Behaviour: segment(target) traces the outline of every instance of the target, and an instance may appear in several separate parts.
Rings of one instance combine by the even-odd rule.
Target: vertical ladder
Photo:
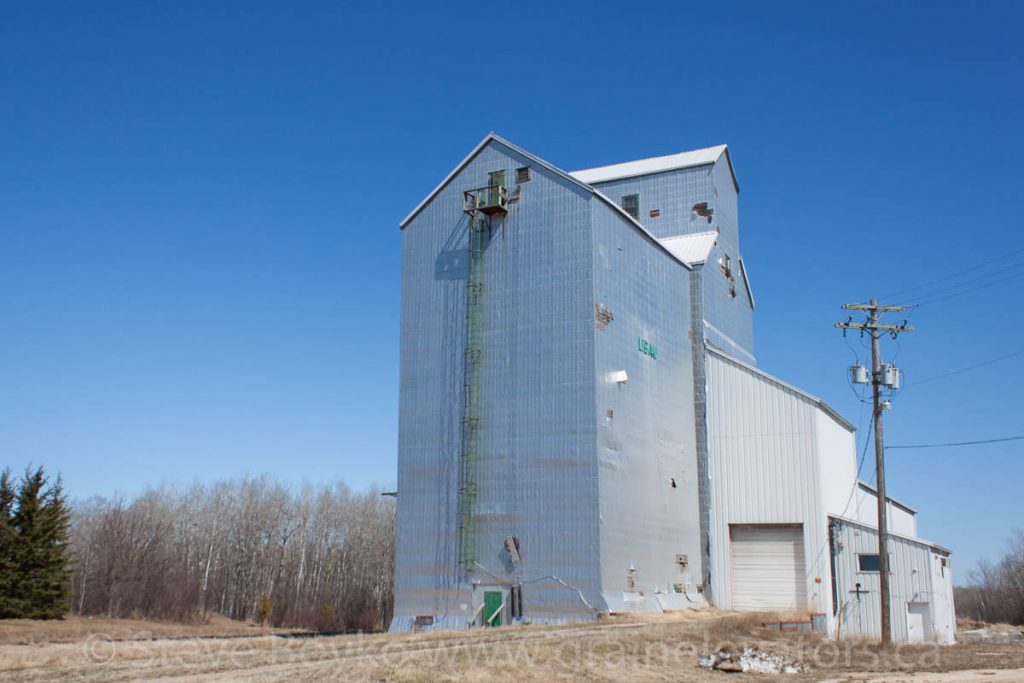
[[[473,210],[469,215],[468,260],[468,272],[466,284],[465,337],[462,434],[462,446],[460,456],[459,524],[460,536],[460,560],[466,574],[471,573],[476,563],[476,539],[477,467],[479,455],[480,427],[481,360],[482,344],[481,324],[483,291],[482,270],[482,260],[485,219],[482,213]]]

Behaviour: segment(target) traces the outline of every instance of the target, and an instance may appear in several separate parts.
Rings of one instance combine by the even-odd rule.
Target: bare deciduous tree
[[[1024,625],[1024,530],[1014,530],[1009,542],[1007,554],[996,564],[985,562],[980,563],[978,569],[968,575],[969,584],[956,588],[955,597],[958,615],[984,622]]]
[[[266,620],[276,626],[312,628],[325,631],[385,629],[391,618],[395,524],[394,503],[373,490],[355,495],[342,483],[314,488],[308,485],[296,492],[264,477],[183,488],[151,489],[134,500],[94,498],[74,507],[71,542],[75,560],[72,582],[72,608],[79,613],[191,620],[215,611],[236,620]]]

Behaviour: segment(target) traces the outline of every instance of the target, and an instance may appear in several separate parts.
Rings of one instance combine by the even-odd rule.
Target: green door
[[[503,592],[499,591],[486,591],[484,594],[484,608],[483,612],[484,626],[501,626],[502,615],[500,613],[503,602]]]

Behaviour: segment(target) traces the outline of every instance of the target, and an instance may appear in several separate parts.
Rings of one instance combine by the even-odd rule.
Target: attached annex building
[[[585,620],[604,612],[657,611],[709,604],[729,609],[801,613],[841,637],[877,634],[879,626],[874,490],[857,479],[854,428],[826,404],[756,368],[752,322],[755,300],[739,244],[737,178],[725,146],[568,173],[491,133],[401,222],[403,258],[397,544],[394,630]],[[893,624],[895,640],[952,642],[955,630],[949,551],[918,538],[915,510],[891,499]]]

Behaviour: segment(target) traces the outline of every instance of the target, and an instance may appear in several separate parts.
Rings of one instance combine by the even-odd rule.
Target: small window
[[[530,169],[527,165],[527,167],[521,167],[516,169],[516,184],[527,182],[530,180]]]
[[[621,205],[624,210],[635,219],[638,220],[639,216],[639,194],[631,194],[633,195],[622,196]]]
[[[880,572],[880,560],[878,554],[858,554],[858,567],[860,572]]]

